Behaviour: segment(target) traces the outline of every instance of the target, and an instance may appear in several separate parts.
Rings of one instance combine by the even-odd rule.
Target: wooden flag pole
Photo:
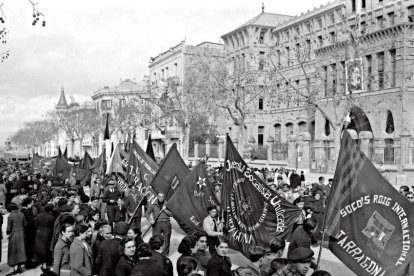
[[[142,196],[142,197],[134,211],[131,217],[128,222],[130,224],[136,213],[141,205],[142,201],[144,200],[145,196]]]

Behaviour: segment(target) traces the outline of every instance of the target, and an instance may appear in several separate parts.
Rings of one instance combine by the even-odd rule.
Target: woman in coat
[[[53,265],[52,270],[59,276],[63,275],[62,271],[66,271],[66,274],[69,275],[70,267],[70,245],[72,241],[74,232],[74,225],[67,223],[63,223],[61,230],[61,236],[58,240],[54,248],[54,252]]]
[[[216,245],[216,250],[212,255],[212,256],[207,265],[207,276],[230,276],[232,275],[231,268],[232,264],[230,259],[227,255],[228,249],[228,243],[220,237],[219,238],[219,242],[217,246]]]
[[[54,208],[53,204],[48,203],[44,208],[44,212],[39,215],[38,221],[38,225],[35,236],[34,257],[35,261],[41,263],[41,267],[44,268],[51,264],[51,257],[50,245],[53,233],[53,228],[55,219],[52,213]]]
[[[123,254],[118,262],[118,263],[115,270],[115,275],[118,276],[128,276],[130,275],[133,268],[137,262],[137,260],[135,257],[136,248],[135,241],[133,238],[127,237],[122,240],[120,244],[120,248],[123,253]]]
[[[6,233],[9,235],[8,250],[8,265],[13,267],[13,272],[8,275],[14,275],[22,272],[21,265],[26,262],[25,239],[24,234],[24,230],[26,226],[26,221],[24,216],[19,210],[17,204],[11,202],[8,207],[9,212],[11,212],[8,218],[8,221]]]
[[[70,276],[92,276],[92,252],[90,247],[86,241],[87,237],[92,236],[92,229],[87,225],[81,224],[75,226],[74,233],[75,237],[70,247],[70,263],[71,271]]]

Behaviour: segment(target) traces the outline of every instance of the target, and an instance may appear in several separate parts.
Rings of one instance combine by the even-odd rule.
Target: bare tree
[[[23,127],[19,128],[17,132],[9,139],[16,144],[22,146],[27,146],[34,147],[39,146],[51,140],[57,136],[58,132],[57,127],[54,121],[50,119],[43,119],[45,120],[25,122]]]

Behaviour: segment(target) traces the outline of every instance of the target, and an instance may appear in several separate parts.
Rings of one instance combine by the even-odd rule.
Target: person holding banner
[[[210,206],[206,209],[209,215],[203,220],[203,229],[207,234],[207,244],[209,248],[209,250],[211,254],[215,252],[215,247],[218,245],[219,241],[219,236],[223,236],[222,228],[223,230],[223,221],[221,221],[217,219],[218,211],[217,206]]]
[[[157,199],[153,204],[149,206],[145,214],[147,219],[151,224],[153,228],[153,235],[162,234],[164,238],[164,243],[162,251],[162,254],[168,256],[169,252],[171,233],[171,225],[170,218],[172,214],[166,207],[165,197],[164,193],[158,193]]]
[[[104,192],[103,201],[106,203],[107,207],[107,215],[109,224],[112,228],[113,230],[115,220],[115,216],[117,205],[117,201],[121,196],[121,194],[119,190],[114,187],[115,185],[115,181],[111,179],[108,183],[108,187]]]
[[[131,186],[129,194],[125,197],[124,204],[127,210],[128,217],[131,227],[135,227],[141,230],[142,206],[146,206],[146,199],[143,195],[139,195],[137,192],[137,188],[135,186]]]

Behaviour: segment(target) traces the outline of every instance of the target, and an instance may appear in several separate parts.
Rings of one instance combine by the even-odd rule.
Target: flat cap
[[[115,181],[113,180],[109,180],[108,183],[108,185],[115,185]]]
[[[303,247],[298,247],[288,253],[288,260],[292,261],[293,262],[309,262],[313,260],[314,259],[313,257],[314,253],[311,249]]]

